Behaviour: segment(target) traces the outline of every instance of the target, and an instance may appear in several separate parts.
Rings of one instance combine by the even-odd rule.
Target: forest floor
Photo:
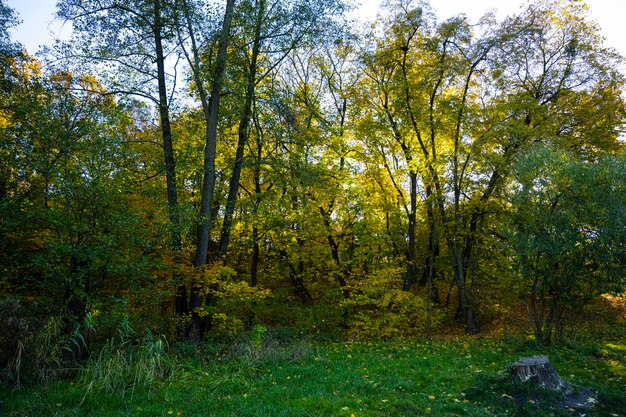
[[[461,330],[450,325],[428,342],[418,339],[377,342],[350,342],[324,339],[325,335],[299,336],[294,329],[255,327],[252,331],[235,335],[215,336],[204,342],[167,344],[164,339],[150,336],[116,341],[112,339],[77,370],[70,371],[71,378],[33,385],[0,383],[0,417],[65,416],[264,416],[385,417],[408,416],[464,417],[481,416],[530,416],[626,417],[626,306],[623,298],[607,297],[588,307],[584,315],[575,316],[576,332],[570,331],[564,341],[548,346],[537,344],[527,333],[521,311],[507,320],[509,330],[504,333],[495,326],[476,336],[457,336]],[[574,387],[574,392],[567,396],[542,391],[509,381],[508,366],[520,358],[534,355],[546,355],[561,376]]]
[[[285,332],[269,331],[261,338],[241,337],[231,340],[215,340],[202,345],[178,345],[151,355],[136,353],[133,359],[120,363],[121,356],[109,355],[92,362],[89,369],[73,380],[12,390],[5,386],[0,389],[5,416],[348,416],[623,416],[626,409],[626,342],[621,331],[616,331],[615,338],[575,340],[548,347],[540,346],[527,338],[505,337],[445,338],[428,343],[423,341],[361,342],[328,342],[292,338]],[[531,395],[524,387],[508,382],[506,367],[518,358],[537,354],[547,355],[559,373],[582,393],[594,393],[593,407],[586,409],[563,403],[556,395]]]

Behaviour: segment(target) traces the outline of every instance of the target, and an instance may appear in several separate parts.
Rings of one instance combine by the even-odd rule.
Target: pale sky
[[[38,52],[40,45],[46,45],[51,43],[54,36],[64,31],[59,22],[53,22],[56,0],[8,0],[8,5],[17,10],[23,23],[16,29],[12,31],[13,39],[22,43],[30,53]],[[626,17],[626,1],[620,0],[585,0],[590,7],[592,19],[598,22],[607,41],[607,45],[616,48],[622,55],[626,56],[626,25],[623,21]],[[441,20],[464,12],[474,22],[488,10],[496,10],[498,18],[518,12],[525,0],[430,0],[430,3],[437,13]],[[375,15],[380,0],[360,0],[361,5],[360,14],[364,16],[371,16]]]

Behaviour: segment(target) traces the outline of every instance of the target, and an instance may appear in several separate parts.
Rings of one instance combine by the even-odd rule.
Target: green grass
[[[214,342],[202,346],[182,345],[171,349],[169,361],[173,364],[166,372],[159,371],[160,377],[139,383],[131,377],[121,389],[105,389],[93,371],[82,373],[90,376],[70,382],[60,382],[13,391],[4,386],[0,391],[6,416],[355,416],[540,416],[581,415],[556,406],[557,398],[549,398],[542,402],[519,401],[513,385],[506,381],[506,366],[521,357],[536,354],[547,355],[561,375],[570,382],[602,393],[596,406],[583,412],[588,416],[621,416],[626,407],[626,343],[580,342],[545,348],[521,339],[508,338],[492,339],[485,338],[436,341],[430,344],[416,341],[369,343],[337,343],[275,340],[270,331],[261,345],[243,341],[221,344]]]

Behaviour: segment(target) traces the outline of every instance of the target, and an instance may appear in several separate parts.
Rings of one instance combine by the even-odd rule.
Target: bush
[[[385,340],[397,337],[409,337],[425,333],[427,324],[427,309],[426,300],[411,292],[404,291],[400,288],[401,282],[397,277],[402,273],[399,269],[382,270],[363,279],[358,281],[350,287],[350,297],[341,303],[346,309],[349,338],[357,340]],[[432,321],[433,328],[441,322],[442,316],[438,311],[433,310]]]

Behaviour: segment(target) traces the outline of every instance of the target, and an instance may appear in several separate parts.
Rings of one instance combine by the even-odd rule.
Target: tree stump
[[[521,359],[510,366],[510,373],[512,379],[523,383],[530,382],[541,388],[553,391],[562,392],[569,395],[572,391],[572,386],[561,378],[546,356],[534,356]]]

